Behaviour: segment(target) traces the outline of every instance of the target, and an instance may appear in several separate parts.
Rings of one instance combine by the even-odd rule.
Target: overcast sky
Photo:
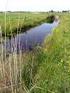
[[[56,10],[54,11],[61,10],[59,11],[64,10],[70,10],[70,0],[0,0],[0,11],[7,11],[5,10],[10,11],[43,11]]]

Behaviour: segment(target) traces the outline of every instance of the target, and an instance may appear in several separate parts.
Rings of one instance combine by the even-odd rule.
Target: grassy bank
[[[6,14],[4,13],[0,13],[0,25],[2,28],[3,35],[4,37],[6,31],[6,35],[9,36],[10,36],[12,32],[12,34],[16,34],[22,32],[23,32],[35,26],[39,25],[44,22],[47,22],[47,18],[48,14],[46,13],[31,13],[23,12],[25,13],[21,12],[7,12]]]
[[[70,14],[62,14],[60,18],[60,22],[61,21],[58,27],[53,31],[53,35],[48,37],[45,41],[44,49],[43,52],[44,52],[46,57],[45,56],[44,60],[40,60],[43,62],[42,63],[39,67],[37,73],[35,77],[35,84],[37,84],[38,88],[34,89],[34,92],[32,93],[70,93]]]

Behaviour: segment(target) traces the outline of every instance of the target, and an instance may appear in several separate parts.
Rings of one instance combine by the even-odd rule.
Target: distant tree
[[[48,12],[53,12],[51,13],[55,12],[52,10]]]
[[[61,12],[68,12],[70,11],[64,10]]]

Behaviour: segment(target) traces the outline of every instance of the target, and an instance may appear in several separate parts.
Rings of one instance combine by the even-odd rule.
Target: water
[[[10,39],[12,40],[7,40],[6,45],[6,50],[9,52],[17,51],[22,50],[22,51],[27,50],[32,50],[33,48],[34,47],[38,45],[40,45],[41,46],[45,38],[46,37],[50,34],[51,34],[52,31],[58,24],[59,23],[54,21],[52,24],[46,23],[42,24],[39,26],[33,28],[27,31],[16,36],[15,37],[15,38]]]

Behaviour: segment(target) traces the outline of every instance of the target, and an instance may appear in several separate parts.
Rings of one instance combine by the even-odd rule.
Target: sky
[[[52,10],[56,11],[69,10],[70,10],[70,0],[0,0],[0,11],[48,11]]]

